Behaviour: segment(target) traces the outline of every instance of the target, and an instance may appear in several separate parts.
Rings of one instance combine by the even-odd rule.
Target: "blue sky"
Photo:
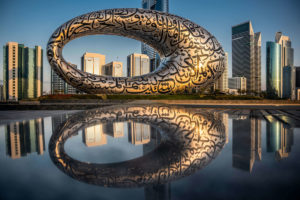
[[[262,32],[262,87],[265,88],[265,55],[266,41],[274,41],[275,33],[280,30],[286,35],[290,36],[294,50],[294,62],[295,66],[300,66],[300,24],[300,0],[183,0],[169,0],[170,8],[170,13],[178,15],[191,20],[203,27],[213,34],[219,41],[222,45],[225,51],[229,52],[229,76],[231,76],[231,26],[250,20],[252,21],[254,32]],[[9,41],[13,41],[25,44],[26,46],[31,47],[38,45],[45,49],[50,36],[56,28],[68,20],[77,16],[83,14],[93,11],[112,8],[134,8],[141,7],[141,0],[44,0],[0,0],[0,45],[3,46]],[[99,53],[106,55],[106,63],[115,60],[122,61],[126,68],[126,56],[134,52],[140,52],[140,42],[131,39],[115,36],[101,36],[91,36],[80,38],[69,43],[64,49],[64,57],[69,61],[80,66],[80,58],[85,51]],[[50,80],[50,68],[44,52],[44,90],[49,92]],[[3,80],[3,50],[1,47],[0,52],[0,80]]]

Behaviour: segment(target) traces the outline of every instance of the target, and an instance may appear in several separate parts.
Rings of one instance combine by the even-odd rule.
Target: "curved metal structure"
[[[155,94],[174,93],[191,92],[194,87],[202,88],[212,83],[221,76],[224,69],[224,52],[221,46],[213,35],[198,25],[186,19],[173,15],[157,11],[138,9],[127,9],[112,9],[93,12],[79,16],[67,22],[59,27],[52,35],[49,40],[47,47],[47,54],[50,65],[57,74],[68,83],[79,90],[89,93],[124,94]],[[62,55],[62,50],[65,45],[72,40],[84,36],[97,34],[118,35],[135,39],[145,43],[157,50],[161,57],[162,61],[158,69],[153,72],[141,76],[131,77],[113,77],[96,75],[80,71],[70,63],[65,60]]]
[[[49,142],[49,153],[53,162],[58,168],[71,177],[80,181],[101,186],[114,187],[139,187],[151,184],[163,184],[192,174],[209,164],[219,153],[222,149],[226,141],[225,128],[220,115],[195,109],[195,108],[190,109],[174,107],[158,106],[116,106],[87,111],[82,114],[76,115],[70,118],[58,128],[53,134]],[[130,121],[142,123],[146,123],[159,128],[162,138],[161,143],[151,152],[139,158],[117,163],[96,164],[78,161],[66,154],[64,150],[64,143],[71,137],[77,135],[79,130],[100,123],[106,123],[121,122],[124,121]]]

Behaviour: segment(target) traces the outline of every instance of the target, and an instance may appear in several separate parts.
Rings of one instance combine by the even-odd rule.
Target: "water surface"
[[[30,111],[4,113],[9,117],[0,123],[0,169],[1,199],[190,199],[297,199],[300,176],[298,171],[300,167],[300,148],[298,144],[300,140],[300,110],[268,110],[210,109],[160,105],[138,106],[122,105],[78,112],[62,112],[46,114],[35,112],[33,116]]]

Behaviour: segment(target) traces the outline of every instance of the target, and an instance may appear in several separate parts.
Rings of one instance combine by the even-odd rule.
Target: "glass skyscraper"
[[[267,42],[266,45],[267,50],[266,51],[266,78],[267,90],[268,96],[277,97],[281,97],[281,55],[281,48],[279,44],[274,42]]]
[[[281,77],[284,78],[283,73],[284,68],[286,67],[290,67],[292,72],[294,68],[294,50],[292,47],[291,41],[289,37],[282,34],[282,32],[277,32],[275,36],[275,42],[279,44],[281,48],[281,54],[280,52],[281,60],[281,70],[280,68]],[[286,79],[281,81],[281,89],[282,93],[280,97],[284,97],[282,96],[285,95],[284,98],[289,98],[294,99],[295,97],[295,77],[294,73],[291,73],[291,75],[290,79]],[[286,96],[288,93],[289,92],[284,90],[290,90],[290,92],[289,97]],[[290,88],[287,88],[286,81],[290,82],[288,84]],[[286,74],[285,77],[287,76],[287,73],[284,74]],[[288,68],[285,69],[288,70]],[[285,89],[284,87],[285,85]]]
[[[291,46],[291,42],[289,37],[282,34],[282,32],[277,32],[275,36],[275,42],[267,42],[267,55],[266,64],[267,72],[266,70],[267,82],[267,91],[269,96],[274,97],[274,95],[278,97],[283,98],[295,99],[296,94],[295,93],[295,84],[296,80],[294,70],[294,63],[293,65],[294,55],[293,57],[294,51]]]
[[[43,61],[42,54],[43,56],[43,51],[40,46],[35,46],[35,48],[30,48],[26,47],[22,44],[18,44],[17,42],[8,42],[3,48],[3,77],[4,99],[7,100],[14,100],[16,101],[22,99],[35,98],[41,96],[43,91]]]
[[[295,82],[296,98],[298,100],[300,100],[300,66],[295,67],[297,66],[293,67],[295,68]]]
[[[76,94],[78,93],[77,89],[73,87],[60,78],[51,68],[51,94]]]
[[[288,99],[292,97],[292,67],[290,66],[285,66],[284,68],[283,66],[282,73],[282,98]]]
[[[145,9],[155,10],[164,12],[168,13],[169,11],[169,0],[142,0],[142,8]],[[153,71],[159,66],[160,62],[160,57],[159,55],[153,48],[146,44],[142,43],[141,48],[142,55],[143,54],[147,54],[150,59],[150,71]]]
[[[251,21],[249,21],[232,27],[232,77],[247,77],[247,93],[261,93],[261,32],[254,33],[252,26]]]

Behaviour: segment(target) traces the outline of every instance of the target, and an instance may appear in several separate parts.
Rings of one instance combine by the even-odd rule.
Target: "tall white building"
[[[86,52],[82,57],[82,62],[81,69],[82,71],[98,75],[103,75],[102,68],[105,64],[105,55],[94,53],[90,53]]]
[[[140,75],[146,74],[150,72],[150,63],[149,58],[147,55],[134,53],[127,57],[127,76],[133,77],[131,76],[142,76]]]
[[[228,81],[229,85],[229,89],[234,89],[244,91],[248,90],[247,89],[247,79],[244,77],[232,77],[234,78],[229,78]]]
[[[295,99],[295,78],[294,59],[294,50],[292,47],[291,41],[289,37],[282,34],[282,32],[277,32],[275,36],[275,42],[279,44],[281,48],[281,65],[280,76],[282,81],[280,86],[281,88],[281,97],[288,96],[292,99]],[[283,72],[285,67],[289,67],[291,68],[290,72],[289,77],[290,80],[283,80],[284,76]],[[286,81],[290,81],[290,89],[284,88],[284,83],[285,85]],[[286,91],[289,90],[288,92]]]
[[[109,63],[104,65],[102,68],[102,71],[103,75],[117,77],[122,77],[123,75],[123,63],[121,62],[113,61]]]
[[[16,42],[8,42],[3,48],[3,80],[4,100],[14,100],[16,101],[21,99],[36,98],[41,96],[43,91],[43,58],[42,60],[43,51],[40,46],[35,46],[35,48],[29,48],[25,46]]]
[[[226,51],[224,59],[225,65],[224,71],[220,78],[216,81],[215,85],[215,89],[216,89],[222,92],[227,92],[228,90],[228,54]]]

